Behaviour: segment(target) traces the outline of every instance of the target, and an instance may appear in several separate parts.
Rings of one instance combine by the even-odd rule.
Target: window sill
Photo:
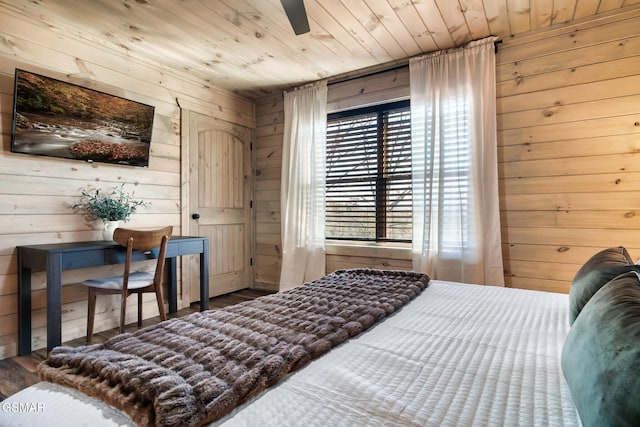
[[[358,241],[336,240],[326,240],[325,244],[327,255],[342,256],[358,256],[380,258],[387,258],[405,260],[411,260],[411,243],[397,242],[372,242]]]
[[[345,246],[368,247],[380,247],[396,249],[404,249],[411,248],[412,244],[409,242],[375,242],[371,241],[349,240],[338,240],[326,239],[325,242],[326,246]]]

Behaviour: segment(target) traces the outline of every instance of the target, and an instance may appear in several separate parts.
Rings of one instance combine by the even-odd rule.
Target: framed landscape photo
[[[144,104],[27,71],[16,69],[15,76],[11,152],[98,162],[147,167],[149,162],[151,137],[154,117],[154,107]]]

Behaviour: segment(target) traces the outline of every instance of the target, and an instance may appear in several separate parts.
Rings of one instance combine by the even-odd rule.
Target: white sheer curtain
[[[495,63],[494,42],[496,38],[492,37],[471,43],[463,48],[428,55],[412,59],[410,65],[411,116],[412,124],[413,224],[413,269],[427,273],[435,279],[504,286],[498,196],[496,126]]]
[[[325,275],[325,196],[326,120],[327,88],[326,79],[285,93],[284,98],[285,116],[281,187],[282,264],[279,290],[287,290]]]

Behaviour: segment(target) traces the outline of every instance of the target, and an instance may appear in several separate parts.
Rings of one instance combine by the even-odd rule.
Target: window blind
[[[410,241],[412,230],[411,163],[410,114],[408,100],[395,103],[328,115],[327,128],[326,230],[326,238],[345,239]]]
[[[427,190],[430,194],[431,210],[436,212],[439,208],[442,213],[439,225],[441,234],[441,250],[452,249],[459,250],[462,244],[467,243],[469,232],[476,232],[469,228],[471,223],[468,218],[471,178],[470,174],[471,158],[470,130],[467,125],[470,121],[470,106],[463,100],[451,99],[445,102],[441,109],[441,115],[428,123],[427,134],[434,134],[435,140],[443,143],[427,146],[427,155],[432,150],[434,159],[432,172],[427,177]],[[432,123],[436,123],[436,129],[433,133]],[[435,182],[430,182],[433,176]]]

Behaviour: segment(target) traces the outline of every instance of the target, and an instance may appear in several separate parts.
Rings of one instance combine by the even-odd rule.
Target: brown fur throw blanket
[[[426,275],[412,272],[359,269],[338,271],[318,280],[288,291],[265,296],[219,310],[212,310],[173,319],[130,333],[121,334],[103,343],[76,348],[56,347],[37,368],[42,379],[78,389],[128,413],[136,424],[181,427],[202,425],[214,421],[302,366],[399,309],[427,287],[429,279]]]

